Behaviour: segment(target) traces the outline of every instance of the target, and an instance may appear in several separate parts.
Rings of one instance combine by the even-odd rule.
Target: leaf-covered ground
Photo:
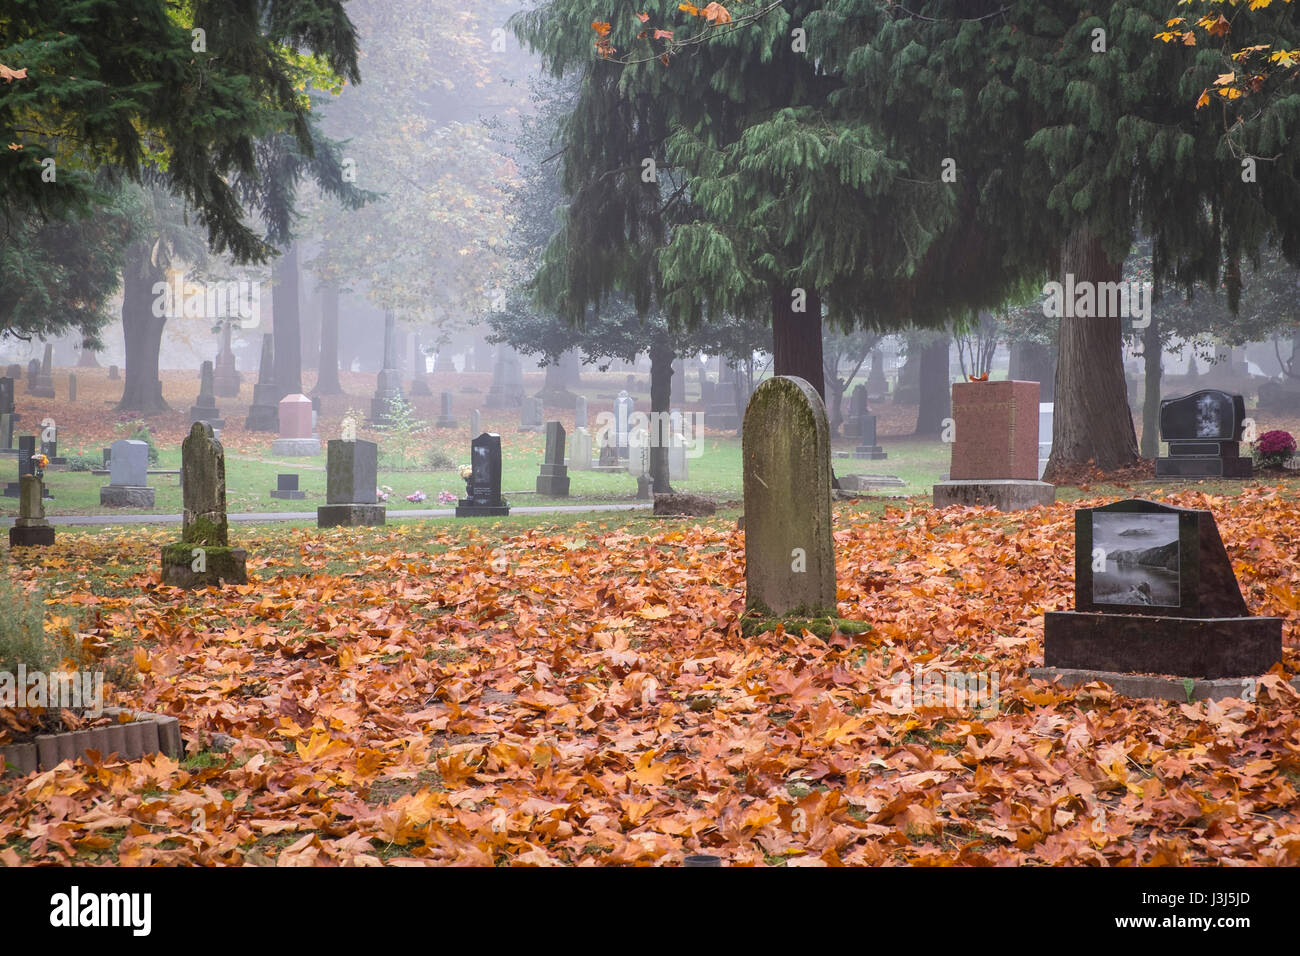
[[[177,715],[192,751],[187,758],[72,765],[0,784],[0,862],[271,864],[676,864],[688,852],[714,853],[735,864],[1300,864],[1300,696],[1285,682],[1300,670],[1300,500],[1266,488],[1229,499],[1186,493],[1165,500],[1214,510],[1252,613],[1284,616],[1284,666],[1261,682],[1256,701],[1184,704],[1114,698],[1098,685],[1074,693],[1027,681],[1024,670],[1041,663],[1043,611],[1072,608],[1073,505],[1007,516],[973,509],[889,508],[882,516],[842,505],[836,512],[840,615],[872,623],[867,634],[822,639],[779,631],[743,638],[743,536],[730,521],[575,525],[502,536],[488,525],[406,525],[360,532],[241,530],[253,580],[247,587],[188,595],[157,584],[157,547],[167,535],[61,536],[59,545],[13,576],[48,589],[53,615],[83,615],[81,628],[126,662],[118,697],[136,706]],[[895,706],[890,697],[916,667],[997,675],[997,711]],[[202,749],[220,733],[236,739],[228,754]]]

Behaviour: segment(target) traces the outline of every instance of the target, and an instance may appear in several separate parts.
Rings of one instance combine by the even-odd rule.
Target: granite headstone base
[[[508,504],[504,503],[497,505],[480,505],[469,499],[459,499],[454,513],[456,517],[477,517],[508,516],[510,510]]]
[[[536,494],[552,497],[568,497],[570,489],[570,479],[567,474],[567,467],[563,465],[542,464],[540,473],[536,480]]]
[[[0,496],[14,498],[21,498],[21,486],[20,482],[7,482]],[[54,497],[48,488],[43,488],[42,497],[47,500],[53,500]]]
[[[285,457],[310,457],[319,456],[321,452],[321,447],[319,439],[313,438],[278,438],[273,441],[271,449],[272,454]]]
[[[155,488],[147,486],[121,485],[110,484],[100,487],[100,505],[104,507],[135,507],[150,508],[155,506]]]
[[[181,542],[165,546],[161,553],[162,582],[168,585],[188,589],[218,587],[224,584],[247,584],[246,550],[216,545],[194,545]],[[196,549],[203,550],[202,570],[195,570]]]
[[[933,486],[933,503],[936,509],[952,505],[992,507],[1004,512],[1028,509],[1041,505],[1049,505],[1055,502],[1055,486],[1046,482],[1018,479],[1003,479],[999,480],[953,480],[937,483]]]
[[[1155,464],[1155,478],[1232,478],[1248,479],[1254,477],[1253,462],[1251,458],[1236,456],[1179,456],[1157,458]]]
[[[1259,676],[1281,660],[1282,619],[1262,617],[1194,618],[1069,611],[1046,612],[1044,628],[1044,667],[1158,674],[1210,679]]]
[[[55,541],[55,530],[47,521],[39,524],[17,525],[9,529],[9,547],[51,546]],[[18,521],[28,520],[19,518]]]
[[[872,445],[870,446],[857,446],[854,451],[852,457],[856,459],[875,460],[886,460],[888,456],[879,445]]]
[[[1027,669],[1027,677],[1032,680],[1059,681],[1062,687],[1071,688],[1095,682],[1108,684],[1115,694],[1126,697],[1176,701],[1180,703],[1205,700],[1252,699],[1256,687],[1253,677],[1208,679],[1173,678],[1142,674],[1129,674],[1117,672],[1066,668],[1037,667]],[[1291,686],[1300,692],[1300,676],[1291,680]]]
[[[386,508],[382,503],[368,504],[342,503],[317,506],[317,523],[319,528],[344,527],[383,526],[386,520]]]
[[[270,496],[274,498],[288,500],[303,500],[306,496],[306,491],[298,489],[271,489]]]

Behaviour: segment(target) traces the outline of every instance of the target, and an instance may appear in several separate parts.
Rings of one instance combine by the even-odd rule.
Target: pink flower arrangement
[[[1297,449],[1297,442],[1291,434],[1283,430],[1273,430],[1261,434],[1255,444],[1254,449],[1255,456],[1261,466],[1270,467],[1281,467],[1290,459]]]
[[[417,503],[426,500],[427,496],[420,490],[418,490],[413,493],[406,496],[406,500]]]
[[[441,504],[452,504],[456,502],[458,498],[452,493],[444,490],[439,492],[437,500]]]

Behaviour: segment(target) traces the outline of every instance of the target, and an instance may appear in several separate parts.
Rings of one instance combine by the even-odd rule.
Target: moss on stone
[[[773,615],[767,608],[754,608],[741,617],[742,633],[748,638],[774,629],[779,625],[788,633],[801,633],[805,630],[824,640],[828,640],[837,633],[853,636],[870,631],[873,627],[870,623],[826,615],[810,614],[808,608],[800,607],[783,616]]]

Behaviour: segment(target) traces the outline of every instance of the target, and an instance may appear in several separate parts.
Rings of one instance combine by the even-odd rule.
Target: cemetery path
[[[47,515],[46,519],[56,526],[108,526],[130,524],[178,524],[182,522],[182,514],[80,515]],[[592,512],[620,512],[652,509],[651,503],[630,503],[626,504],[557,505],[520,506],[511,508],[511,514],[577,513]],[[317,518],[315,511],[304,512],[228,513],[229,523],[276,522],[309,522],[314,525]],[[408,509],[387,511],[386,515],[389,519],[454,517],[455,509]],[[14,521],[13,517],[0,518],[0,527],[11,527]]]

